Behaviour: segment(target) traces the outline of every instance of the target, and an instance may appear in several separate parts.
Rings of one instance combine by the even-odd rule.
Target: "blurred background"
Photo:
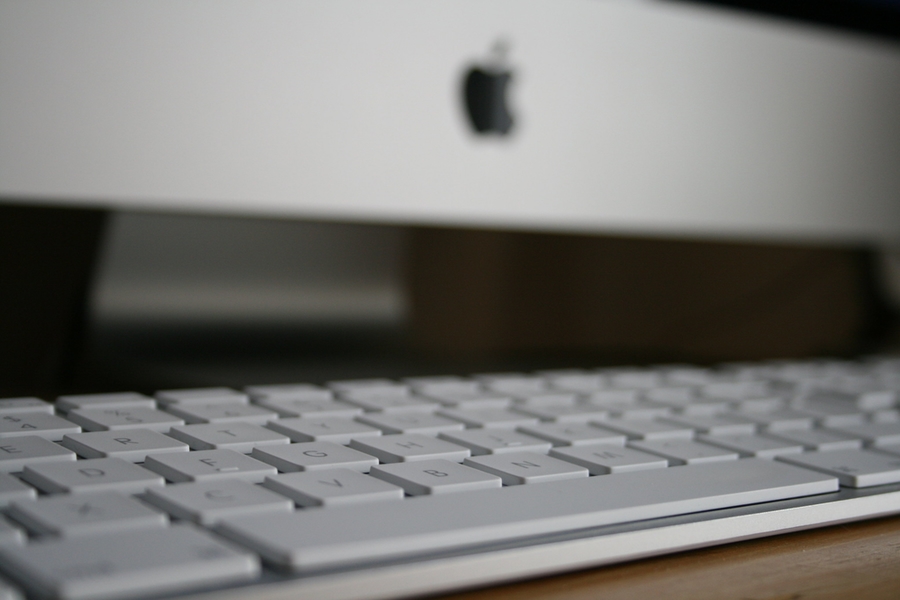
[[[333,106],[332,86],[348,85],[356,119],[389,132],[361,140],[353,174],[374,172],[374,179],[348,177],[346,140],[361,134],[343,113],[326,123],[316,111],[252,112],[247,131],[219,123],[231,146],[203,133],[210,105],[228,101],[228,95],[192,76],[181,77],[174,97],[197,99],[175,115],[179,127],[157,127],[148,119],[166,105],[166,85],[122,86],[138,71],[91,59],[113,55],[64,19],[31,35],[7,23],[5,40],[60,77],[41,79],[12,59],[5,66],[5,173],[0,211],[0,396],[224,385],[629,364],[694,363],[829,356],[848,357],[899,349],[900,250],[879,245],[874,231],[893,230],[896,155],[900,122],[884,105],[900,92],[892,75],[900,24],[898,2],[833,0],[703,0],[699,2],[609,3],[582,41],[587,48],[606,30],[615,50],[604,78],[636,73],[647,57],[646,76],[619,80],[625,117],[610,107],[604,126],[564,125],[547,138],[519,138],[523,156],[544,156],[544,163],[513,162],[519,147],[487,143],[466,129],[453,80],[470,61],[453,47],[446,71],[415,68],[415,86],[401,66],[433,45],[409,20],[409,46],[379,46],[385,33],[355,10],[352,15],[367,54],[377,46],[393,59],[371,106],[356,91],[375,70],[339,50],[331,59],[360,69],[352,78],[338,68],[321,70],[317,53],[297,54],[311,57],[297,90],[326,90],[311,106]],[[673,194],[673,205],[647,203],[632,229],[584,225],[596,235],[521,232],[521,190],[507,194],[495,215],[410,189],[370,194],[371,181],[405,182],[422,156],[422,128],[408,115],[435,117],[433,169],[449,147],[471,165],[489,165],[468,183],[511,184],[501,162],[520,175],[549,164],[549,182],[570,183],[558,167],[568,161],[603,184],[618,171],[608,159],[638,138],[648,114],[663,125],[629,164],[642,183],[652,156],[669,176],[649,200]],[[216,175],[230,174],[235,156],[244,156],[248,186],[298,179],[290,197],[304,210],[268,213],[286,218],[228,217],[216,185],[228,178],[195,176],[197,164],[223,165]],[[576,62],[547,60],[545,84],[531,90],[577,91],[548,96],[547,124],[572,113],[568,98],[579,97],[574,107],[594,114],[584,89],[594,89],[596,68],[586,61],[585,78],[554,78]],[[746,164],[739,152],[720,163],[739,175],[729,187],[735,198],[705,197],[732,227],[710,232],[702,205],[705,177],[732,145],[728,132],[737,131],[760,164]],[[60,44],[87,52],[82,59],[111,90],[135,92],[125,112],[104,111],[90,85],[71,86],[70,51],[49,52]],[[667,28],[633,30],[674,34],[674,46],[608,29],[611,19],[652,5],[669,19]],[[335,222],[295,219],[326,213],[313,201],[352,179],[371,207],[334,213]],[[221,61],[210,71],[205,36],[185,34],[184,48],[198,48],[198,73],[228,73],[244,84],[260,72],[252,61]],[[267,130],[291,142],[309,170],[301,177],[280,146],[253,146],[236,134]],[[95,169],[97,197],[120,210],[102,210],[80,178],[98,165],[117,165],[124,154],[113,152],[127,131],[134,133],[134,164]],[[395,200],[409,201],[405,217],[416,223],[482,223],[484,228],[352,224],[352,219],[392,219]],[[772,212],[755,226],[773,237],[741,238],[758,207],[727,203],[755,188]],[[601,195],[604,202],[587,203],[582,218],[600,215],[621,227],[618,209],[641,195]],[[467,18],[483,24],[489,42],[507,23],[509,15],[480,8]],[[402,149],[390,174],[372,167],[372,149]],[[160,180],[174,186],[166,204],[138,204]],[[212,140],[195,165],[185,168],[173,152]],[[212,184],[207,215],[192,214],[195,191]],[[284,126],[300,116],[311,118],[302,131],[322,133],[321,139],[289,134]],[[566,44],[549,43],[534,50],[534,70]],[[334,139],[333,163],[320,175],[321,142]],[[67,7],[87,27],[107,32],[88,10]],[[589,143],[581,149],[560,133],[583,126]],[[178,53],[156,58],[174,74],[186,63]],[[687,132],[682,163],[659,148],[678,148],[679,132]],[[699,43],[691,22],[711,26],[708,48]],[[592,151],[602,146],[608,172],[595,174]],[[145,156],[159,129],[178,133]],[[13,181],[34,166],[32,193]],[[817,217],[847,235],[823,238]],[[408,18],[432,19],[429,10],[406,8]],[[325,37],[348,31],[345,14]],[[628,118],[640,126],[609,139]],[[72,109],[71,128],[51,125]],[[450,167],[443,182],[467,181]],[[672,47],[688,53],[657,63]],[[54,196],[82,208],[52,206]],[[153,168],[172,163],[168,179]],[[560,191],[553,188],[548,201],[555,210]],[[594,98],[615,99],[602,85]],[[129,194],[112,191],[119,176]],[[160,32],[178,19],[159,18]],[[265,175],[279,164],[281,179]],[[471,52],[488,48],[479,37]],[[687,237],[702,229],[713,238]],[[237,49],[228,33],[223,48]],[[659,228],[665,217],[681,223]],[[739,37],[759,26],[758,37]],[[110,44],[123,37],[114,26]],[[282,43],[300,39],[291,30]]]
[[[3,279],[14,282],[15,269],[28,269],[27,285],[5,286],[4,330],[3,363],[4,395],[114,389],[150,390],[167,387],[325,380],[350,377],[393,376],[670,362],[713,363],[725,361],[855,355],[897,348],[897,254],[883,248],[552,234],[369,225],[2,206]]]

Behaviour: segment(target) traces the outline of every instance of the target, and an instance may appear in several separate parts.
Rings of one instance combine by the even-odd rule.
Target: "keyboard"
[[[194,389],[59,396],[53,403],[31,397],[0,399],[0,598],[108,599],[113,598],[293,598],[365,599],[407,597],[504,582],[900,512],[900,359],[880,357],[856,361],[823,360],[695,367],[613,368],[365,380]]]

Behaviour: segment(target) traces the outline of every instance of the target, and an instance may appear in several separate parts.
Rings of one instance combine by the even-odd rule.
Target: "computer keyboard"
[[[36,398],[0,399],[0,600],[31,598],[91,599],[140,597],[391,598],[448,591],[900,512],[900,359],[874,358],[858,361],[779,362],[702,368],[671,366],[373,380],[162,391],[150,396],[133,392],[59,397],[53,404]]]

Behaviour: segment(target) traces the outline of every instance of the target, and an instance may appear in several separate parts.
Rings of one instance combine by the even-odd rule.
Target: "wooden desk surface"
[[[743,600],[893,600],[900,599],[900,516],[744,542],[559,576],[447,596],[444,600],[494,600],[499,597],[520,600],[632,600],[708,599]]]

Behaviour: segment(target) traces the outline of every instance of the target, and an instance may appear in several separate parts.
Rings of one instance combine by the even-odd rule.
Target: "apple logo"
[[[493,45],[489,58],[481,64],[474,65],[465,74],[463,89],[463,100],[471,126],[476,133],[484,135],[507,135],[515,124],[507,105],[507,90],[512,79],[512,73],[507,63],[508,44],[501,39]]]

